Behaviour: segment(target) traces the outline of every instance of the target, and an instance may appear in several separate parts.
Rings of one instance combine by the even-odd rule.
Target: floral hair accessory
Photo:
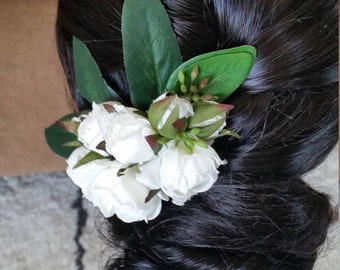
[[[107,85],[94,59],[84,43],[73,37],[73,50],[76,84],[82,96],[92,103],[92,110],[67,115],[46,129],[45,134],[48,145],[56,153],[66,158],[68,166],[66,171],[75,184],[81,188],[84,196],[100,209],[106,218],[115,215],[125,222],[146,221],[156,218],[161,210],[162,200],[170,200],[177,205],[181,205],[198,193],[208,191],[217,179],[219,167],[227,162],[221,159],[211,145],[216,138],[223,136],[239,137],[236,132],[225,129],[227,116],[233,105],[221,103],[238,88],[248,75],[255,61],[256,51],[252,46],[244,46],[202,54],[183,63],[179,48],[170,21],[164,8],[159,0],[149,0],[147,5],[141,0],[126,0],[123,7],[122,18],[122,30],[124,61],[133,107],[124,106],[116,92]]]

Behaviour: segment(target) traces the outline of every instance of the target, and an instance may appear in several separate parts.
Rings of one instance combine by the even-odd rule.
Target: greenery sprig
[[[247,45],[208,53],[197,56],[183,63],[178,44],[168,16],[160,0],[148,0],[148,4],[139,0],[126,0],[123,7],[122,18],[122,35],[123,41],[124,63],[130,89],[131,100],[134,108],[145,112],[155,99],[163,93],[168,92],[175,93],[190,100],[190,102],[211,101],[222,102],[232,94],[242,83],[248,75],[254,63],[256,56],[256,51],[254,47]],[[77,88],[82,96],[90,102],[101,103],[111,100],[122,101],[114,90],[104,80],[99,67],[90,52],[85,43],[74,37],[73,42],[73,55]],[[76,135],[68,132],[60,126],[60,122],[49,127],[45,131],[46,139],[51,149],[58,154],[66,158],[79,145],[76,141]],[[235,132],[228,130],[223,130],[219,136],[229,135],[238,136]],[[66,121],[71,119],[75,114],[64,116],[61,120]],[[187,138],[186,143],[191,144]]]

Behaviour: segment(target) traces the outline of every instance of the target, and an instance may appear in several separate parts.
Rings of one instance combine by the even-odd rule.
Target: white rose
[[[106,144],[106,151],[116,158],[122,164],[138,164],[148,161],[154,157],[154,152],[148,143],[145,137],[156,134],[156,132],[152,127],[147,118],[139,114],[135,113],[136,109],[127,107],[113,118],[106,121],[101,126]]]
[[[89,151],[83,147],[78,147],[71,155],[67,161],[68,164],[67,173],[76,185],[82,189],[84,196],[96,206],[97,206],[106,218],[115,215],[125,222],[133,222],[143,220],[147,221],[155,218],[160,213],[161,207],[161,200],[158,196],[154,196],[149,202],[145,203],[145,199],[148,195],[150,191],[146,186],[136,181],[136,173],[139,172],[137,167],[125,169],[123,176],[117,176],[118,171],[123,168],[119,162],[106,159],[95,160],[85,164],[75,169],[74,166],[82,157],[86,155]]]
[[[81,188],[84,195],[89,194],[89,189],[92,183],[92,179],[102,170],[102,161],[98,160],[91,161],[91,166],[84,165],[74,169],[74,167],[78,162],[78,161],[91,151],[83,147],[79,147],[74,150],[66,161],[68,165],[66,172],[75,184]]]
[[[167,196],[171,197],[174,204],[181,205],[197,193],[207,191],[214,183],[217,179],[219,173],[217,169],[220,165],[225,164],[212,147],[202,148],[197,145],[195,145],[193,154],[189,154],[176,147],[172,146],[164,147],[159,153],[156,158],[138,167],[142,173],[137,174],[137,180],[152,189],[161,189]]]
[[[84,147],[85,147],[102,155],[107,156],[108,154],[104,151],[96,148],[104,139],[103,133],[101,128],[99,124],[100,119],[105,119],[108,115],[112,114],[105,109],[104,104],[100,104],[93,103],[92,105],[93,109],[88,115],[80,124],[78,130],[78,140],[83,143]],[[115,102],[106,102],[105,104],[114,105],[117,103]]]

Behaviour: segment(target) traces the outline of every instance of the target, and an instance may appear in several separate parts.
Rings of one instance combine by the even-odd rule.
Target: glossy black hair
[[[231,111],[227,126],[241,135],[241,139],[225,138],[216,140],[214,147],[221,157],[229,161],[221,171],[219,179],[209,191],[195,196],[182,207],[164,202],[161,214],[153,221],[127,224],[114,217],[108,219],[108,237],[113,246],[123,249],[123,256],[107,262],[107,269],[166,269],[291,270],[312,269],[320,246],[324,243],[333,215],[333,211],[327,196],[312,189],[301,177],[321,163],[337,142],[338,134],[338,3],[334,0],[162,0],[170,17],[184,60],[206,52],[248,44],[253,45],[258,51],[256,62],[249,76],[227,102],[235,105],[235,109]],[[129,105],[129,91],[123,64],[120,24],[123,0],[59,0],[57,25],[58,48],[72,94],[80,110],[90,105],[80,97],[75,86],[71,42],[73,35],[85,41],[98,63],[107,82]]]

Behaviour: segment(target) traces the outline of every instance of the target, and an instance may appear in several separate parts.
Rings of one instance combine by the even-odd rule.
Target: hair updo
[[[108,219],[110,241],[123,250],[123,257],[107,262],[107,269],[176,269],[279,270],[312,270],[319,248],[325,240],[333,215],[333,211],[327,196],[314,190],[300,177],[320,164],[337,142],[338,122],[338,78],[337,74],[338,44],[338,6],[335,0],[162,0],[171,21],[184,61],[203,53],[248,44],[256,47],[258,55],[251,73],[241,86],[228,99],[228,103],[236,105],[227,121],[227,127],[239,133],[242,139],[223,137],[215,141],[214,148],[222,158],[228,160],[228,164],[221,170],[218,180],[210,190],[195,196],[182,207],[165,202],[160,215],[153,221],[127,224],[114,217]],[[59,0],[57,25],[58,48],[72,95],[80,109],[88,108],[89,104],[80,96],[75,85],[72,57],[72,35],[76,36],[87,44],[98,64],[108,84],[119,93],[126,103],[130,104],[129,89],[123,63],[121,24],[122,0]]]

